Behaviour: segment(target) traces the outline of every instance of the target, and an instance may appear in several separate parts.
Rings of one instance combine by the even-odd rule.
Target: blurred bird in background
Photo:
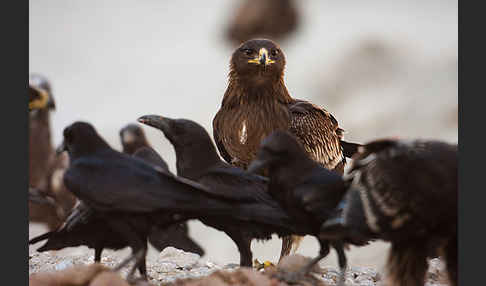
[[[291,0],[240,0],[238,5],[231,15],[226,28],[225,37],[231,44],[236,46],[248,40],[255,38],[270,38],[275,40],[281,42],[288,38],[298,27],[300,22],[299,1]]]
[[[76,199],[71,193],[67,191],[62,181],[62,177],[65,170],[68,166],[69,160],[66,154],[56,154],[51,139],[50,114],[56,108],[50,83],[44,76],[37,74],[32,74],[29,79],[29,91],[31,95],[39,94],[39,99],[34,99],[33,104],[29,104],[29,108],[36,108],[29,111],[29,221],[43,223],[47,225],[48,229],[52,230],[58,227],[67,216],[74,205]]]
[[[48,93],[45,90],[37,88],[36,87],[29,84],[28,88],[29,98],[29,111],[31,111],[37,109],[41,109],[46,107],[48,103],[49,97]]]

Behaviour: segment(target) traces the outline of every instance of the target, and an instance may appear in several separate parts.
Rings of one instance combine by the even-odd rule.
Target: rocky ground
[[[253,270],[246,268],[240,268],[234,264],[221,265],[202,259],[196,254],[185,252],[176,248],[168,247],[162,251],[156,259],[147,258],[147,270],[150,277],[149,281],[151,285],[165,285],[169,284],[176,285],[286,285],[286,284],[270,277],[272,273],[297,269],[309,259],[299,255],[294,255],[277,266],[268,268],[264,271]],[[59,273],[81,265],[91,265],[93,261],[93,255],[88,253],[71,255],[58,255],[52,251],[43,253],[31,252],[29,256],[29,275],[36,273]],[[346,273],[346,285],[350,286],[359,285],[367,286],[384,285],[382,279],[383,275],[371,268],[351,266]],[[301,285],[337,285],[339,271],[331,267],[315,267],[313,276],[307,281],[303,281]],[[447,285],[447,276],[444,265],[440,259],[431,259],[429,263],[426,286],[438,286]],[[115,256],[113,251],[105,250],[103,254],[102,265],[112,268],[118,265],[122,261]],[[129,266],[120,270],[123,277],[127,275]]]

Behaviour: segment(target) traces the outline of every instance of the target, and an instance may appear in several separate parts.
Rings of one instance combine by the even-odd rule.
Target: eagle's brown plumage
[[[408,141],[404,140],[383,139],[371,142],[363,146],[356,155],[350,170],[351,185],[348,192],[348,197],[355,196],[363,207],[358,209],[353,203],[348,203],[343,212],[344,225],[354,230],[358,230],[354,218],[363,216],[355,212],[363,212],[367,227],[374,236],[392,242],[387,265],[389,285],[407,286],[424,284],[427,267],[426,257],[440,255],[446,260],[448,273],[452,285],[457,285],[457,197],[458,193],[457,176],[457,145],[437,141],[419,140]]]
[[[255,157],[261,141],[272,132],[276,130],[289,130],[298,138],[310,157],[328,169],[343,173],[345,158],[341,144],[343,130],[339,128],[337,120],[326,110],[309,102],[292,98],[289,93],[284,83],[285,56],[277,44],[269,40],[263,39],[257,39],[245,42],[233,53],[230,64],[229,84],[223,98],[222,104],[213,121],[213,132],[215,141],[222,156],[227,162],[245,169]],[[288,241],[283,241],[282,255],[288,255],[290,250]],[[351,146],[355,143],[345,143]]]
[[[308,102],[298,100],[289,107],[291,114],[291,126],[290,131],[300,139],[305,149],[313,160],[318,162],[328,169],[335,170],[342,174],[344,170],[345,159],[341,145],[341,141],[343,130],[339,128],[337,120],[327,111],[320,107]]]

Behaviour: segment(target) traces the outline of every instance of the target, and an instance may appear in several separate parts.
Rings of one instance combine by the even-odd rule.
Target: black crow
[[[119,134],[124,154],[125,153],[130,154],[141,159],[151,164],[168,172],[169,171],[167,163],[160,156],[150,145],[147,140],[144,131],[139,125],[133,124],[128,124],[120,130]],[[149,235],[148,240],[157,250],[161,251],[167,247],[170,246],[189,252],[196,253],[201,256],[204,255],[204,250],[193,240],[189,236],[189,231],[187,222],[182,223],[163,228],[162,228],[155,225]]]
[[[209,135],[203,127],[193,121],[184,119],[172,119],[155,115],[148,115],[139,117],[138,121],[161,130],[174,147],[176,154],[177,175],[196,181],[208,187],[222,196],[234,199],[240,202],[252,202],[267,206],[270,209],[280,209],[278,203],[274,201],[267,191],[267,179],[261,176],[247,173],[242,169],[229,165],[221,160]],[[236,225],[221,218],[215,219],[200,219],[204,224],[223,231],[235,242],[240,253],[240,266],[252,266],[251,239],[270,239],[273,233],[282,234],[274,229],[254,224],[244,224]],[[263,211],[262,215],[267,216]]]
[[[178,188],[184,188],[189,192],[203,187],[188,180],[181,180],[162,169],[158,169],[140,159],[115,151],[101,138],[90,124],[82,122],[77,122],[64,129],[64,140],[61,148],[68,151],[71,163],[64,176],[64,182],[67,187],[81,202],[73,211],[61,228],[32,239],[29,243],[33,243],[48,238],[47,242],[39,251],[62,248],[69,246],[86,245],[95,249],[95,261],[100,261],[103,248],[119,249],[130,246],[135,254],[142,250],[143,257],[134,267],[130,273],[137,267],[142,275],[146,277],[145,255],[147,248],[147,237],[154,225],[168,226],[177,220],[170,215],[162,213],[154,214],[164,209],[167,204],[161,203],[161,207],[156,206],[156,199],[152,195],[160,195],[159,201],[164,202],[164,190],[173,190],[176,195],[171,203],[176,207],[180,202]]]
[[[279,202],[298,224],[308,224],[312,229],[312,235],[318,239],[320,246],[320,251],[318,256],[299,272],[289,274],[288,281],[298,281],[302,275],[306,275],[322,258],[328,255],[331,246],[336,250],[343,278],[347,263],[344,248],[344,240],[329,240],[322,236],[321,225],[328,219],[336,216],[336,208],[346,192],[346,185],[341,175],[329,170],[310,158],[296,137],[287,131],[275,131],[263,140],[256,158],[248,167],[248,172],[258,172],[267,167],[270,181],[268,189],[271,195]],[[366,244],[367,240],[353,242],[359,245]]]

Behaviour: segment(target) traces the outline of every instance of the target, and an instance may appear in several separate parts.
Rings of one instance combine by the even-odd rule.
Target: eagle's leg
[[[290,236],[286,236],[282,237],[282,245],[281,252],[279,260],[279,262],[281,261],[283,257],[288,256],[292,250],[292,248],[294,253],[296,252],[303,238],[303,236],[291,235]]]

